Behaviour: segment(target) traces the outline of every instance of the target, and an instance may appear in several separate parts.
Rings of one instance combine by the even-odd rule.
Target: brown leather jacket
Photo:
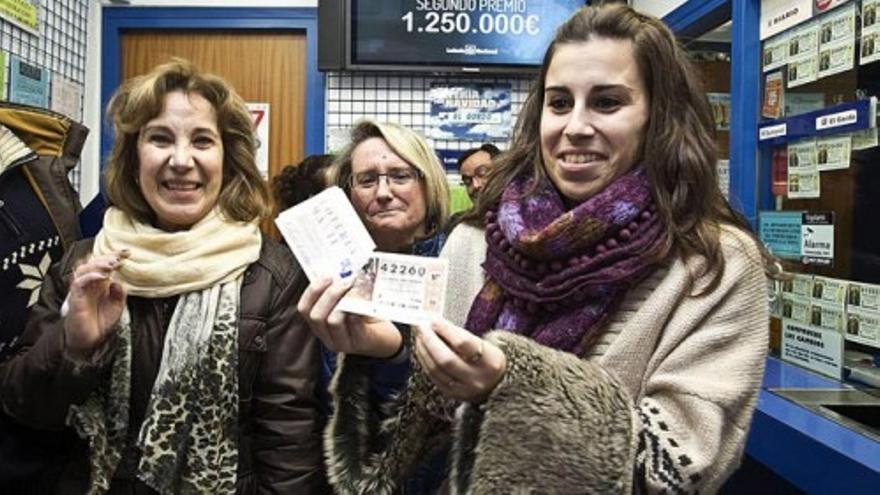
[[[246,270],[241,291],[239,353],[239,476],[236,493],[324,493],[326,488],[322,466],[321,423],[315,389],[319,374],[319,350],[315,339],[296,311],[296,300],[308,282],[288,249],[265,239],[260,258]],[[59,310],[69,286],[69,277],[76,262],[91,253],[92,240],[76,243],[50,271],[37,304],[32,310],[20,348],[13,358],[0,365],[0,400],[4,409],[23,423],[46,430],[65,430],[65,418],[70,405],[80,403],[109,375],[110,356],[96,359],[94,365],[76,368],[66,353]],[[151,299],[129,297],[127,302],[133,321],[133,356],[130,439],[136,438],[160,363],[166,328],[177,298]],[[58,493],[84,493],[89,476],[87,445],[77,440],[62,471]],[[130,447],[125,450],[111,487],[111,493],[152,493],[136,477],[137,449]]]

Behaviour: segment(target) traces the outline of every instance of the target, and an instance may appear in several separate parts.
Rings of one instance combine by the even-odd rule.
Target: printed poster
[[[269,103],[246,103],[253,120],[255,132],[257,150],[256,151],[256,165],[261,175],[264,179],[268,179],[269,167],[269,115],[270,107]]]
[[[801,251],[802,213],[798,211],[761,211],[759,215],[759,237],[767,249],[775,256],[786,259],[800,259]]]
[[[509,140],[512,127],[511,122],[511,85],[502,83],[467,83],[459,84],[433,83],[428,95],[431,103],[431,114],[429,120],[429,137],[439,140],[460,140],[478,142]]]
[[[834,251],[834,212],[807,212],[803,214],[802,237],[802,263],[826,266],[833,265]]]
[[[839,332],[825,329],[810,325],[805,325],[800,322],[789,320],[783,320],[782,333],[781,357],[785,360],[800,365],[817,372],[840,380],[842,376],[843,350],[843,335]]]
[[[57,74],[52,78],[51,93],[51,102],[50,109],[67,116],[76,121],[82,121],[82,99],[83,89],[80,85]]]
[[[16,56],[10,56],[9,101],[46,108],[49,106],[49,71],[40,67],[26,63]]]
[[[833,265],[834,249],[834,219],[833,212],[774,211],[760,211],[759,216],[759,237],[768,250],[774,255],[780,258],[793,260],[798,259],[804,264],[828,266]],[[813,293],[812,277],[798,275],[791,281],[783,281],[782,292],[806,298],[815,297],[823,299],[821,292],[818,296]]]
[[[21,28],[35,35],[39,35],[39,28],[41,17],[41,13],[40,0],[0,0],[0,17]]]

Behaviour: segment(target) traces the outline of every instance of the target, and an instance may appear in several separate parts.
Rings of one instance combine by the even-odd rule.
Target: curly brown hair
[[[285,166],[272,180],[272,193],[279,210],[284,210],[300,203],[324,190],[328,184],[327,173],[333,162],[334,156],[330,154],[309,155],[298,164]]]
[[[200,72],[191,62],[174,57],[170,62],[159,65],[147,74],[129,79],[116,92],[108,105],[107,118],[113,125],[115,140],[105,169],[106,189],[110,203],[140,222],[155,223],[155,214],[145,199],[137,183],[139,163],[137,145],[139,135],[143,126],[162,112],[167,94],[177,91],[198,94],[207,100],[215,110],[224,151],[223,182],[217,202],[222,214],[230,220],[249,222],[266,218],[270,213],[268,188],[256,168],[255,157],[256,144],[251,116],[243,100],[226,80],[218,76]]]

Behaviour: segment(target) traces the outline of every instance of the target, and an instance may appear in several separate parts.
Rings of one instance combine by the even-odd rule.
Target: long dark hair
[[[667,242],[659,256],[665,257],[674,250],[686,258],[696,255],[706,258],[705,272],[717,268],[710,282],[701,292],[712,290],[719,283],[724,271],[724,261],[720,244],[721,226],[727,224],[750,230],[744,218],[731,207],[718,186],[716,165],[717,161],[713,116],[697,74],[674,35],[660,20],[621,4],[607,4],[602,6],[582,8],[561,26],[545,54],[539,75],[519,115],[510,149],[499,157],[497,165],[491,169],[473,218],[479,218],[497,205],[506,186],[516,177],[529,175],[536,179],[545,177],[541,153],[540,128],[547,72],[558,45],[580,43],[596,38],[630,41],[650,102],[643,147],[644,164],[658,209],[669,232]],[[769,267],[774,261],[757,242]],[[705,274],[695,272],[694,278]]]

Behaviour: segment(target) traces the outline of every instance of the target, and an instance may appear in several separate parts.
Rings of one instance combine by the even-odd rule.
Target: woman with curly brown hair
[[[111,204],[96,238],[76,243],[50,272],[14,357],[0,365],[0,394],[4,410],[27,425],[48,430],[73,429],[84,441],[67,461],[57,493],[252,493],[265,490],[290,493],[320,492],[323,486],[318,407],[315,391],[320,366],[317,342],[296,316],[293,299],[307,281],[286,249],[262,237],[257,223],[268,214],[268,192],[255,166],[252,122],[244,102],[224,79],[200,72],[187,62],[178,59],[124,83],[107,108],[117,134],[106,171],[107,191]]]

